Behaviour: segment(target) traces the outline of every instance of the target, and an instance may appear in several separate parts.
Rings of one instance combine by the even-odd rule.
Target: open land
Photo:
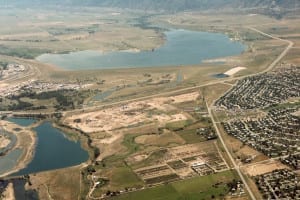
[[[41,199],[100,199],[104,198],[121,199],[175,199],[179,198],[198,199],[220,199],[249,198],[261,198],[260,194],[251,195],[251,191],[260,191],[263,197],[282,198],[290,193],[285,188],[295,188],[293,181],[299,178],[293,171],[299,169],[299,70],[299,28],[295,24],[300,23],[298,16],[288,16],[280,20],[261,15],[233,14],[205,14],[189,12],[172,15],[150,15],[140,20],[144,13],[106,9],[87,8],[89,13],[78,10],[62,11],[41,10],[37,12],[33,10],[1,10],[0,24],[0,55],[1,62],[0,73],[1,97],[0,107],[3,112],[21,116],[37,116],[42,115],[50,118],[67,130],[75,130],[86,137],[89,145],[88,149],[96,151],[93,159],[80,166],[30,175],[30,183],[26,187],[37,191]],[[241,55],[211,60],[196,66],[189,66],[156,68],[100,70],[67,71],[34,60],[35,57],[44,53],[64,53],[83,50],[113,51],[117,50],[138,51],[155,49],[164,43],[163,27],[226,33],[233,40],[239,40],[247,45],[247,49]],[[21,129],[32,137],[18,137],[18,145],[25,153],[21,156],[19,168],[31,160],[35,138],[30,130]],[[12,133],[16,125],[2,121],[2,126]],[[276,177],[282,178],[287,175],[291,178],[280,182],[280,189],[275,189]],[[229,72],[230,78],[218,79],[212,75]],[[103,92],[109,95],[98,98]],[[295,197],[300,197],[297,193],[290,194]],[[177,80],[179,75],[183,77],[181,81]],[[231,151],[227,151],[227,146],[231,146]],[[224,146],[222,138],[226,138]],[[5,140],[1,139],[3,147]]]
[[[3,193],[3,199],[6,200],[15,200],[15,197],[13,188],[13,184],[11,183],[9,183],[6,189]]]

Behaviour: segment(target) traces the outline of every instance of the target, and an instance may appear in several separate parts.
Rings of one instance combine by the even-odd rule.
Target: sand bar
[[[248,69],[245,67],[236,67],[234,68],[233,68],[229,70],[224,73],[226,75],[231,76],[242,70]]]

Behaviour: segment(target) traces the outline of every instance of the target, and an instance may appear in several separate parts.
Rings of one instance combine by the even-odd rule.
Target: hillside
[[[99,6],[114,7],[135,9],[150,10],[182,11],[189,10],[198,10],[232,8],[296,8],[300,7],[300,0],[162,0],[98,0],[47,0],[49,1],[41,0],[2,0],[0,3],[1,5],[5,4],[12,5],[30,6],[37,5],[60,5],[93,6]]]

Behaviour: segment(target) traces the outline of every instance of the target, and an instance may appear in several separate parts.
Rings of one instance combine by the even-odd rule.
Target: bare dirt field
[[[70,113],[65,117],[63,122],[73,128],[81,130],[89,134],[92,145],[100,149],[101,154],[97,161],[104,166],[97,166],[97,173],[102,176],[108,176],[111,180],[109,188],[117,189],[142,183],[140,178],[147,184],[153,184],[175,180],[179,177],[186,177],[225,170],[229,169],[214,141],[187,145],[181,136],[174,131],[166,130],[160,131],[169,123],[179,123],[195,119],[184,110],[189,107],[188,102],[196,102],[199,98],[199,92],[190,92],[170,97],[159,97],[96,110]],[[34,60],[15,58],[16,55],[0,56],[12,62],[16,61],[25,63],[32,67],[29,73],[17,81],[23,82],[29,79],[39,79],[51,81],[71,82],[90,85],[91,93],[101,92],[115,87],[119,88],[106,101],[111,102],[151,95],[177,89],[194,86],[218,80],[212,76],[218,73],[222,73],[238,66],[246,66],[244,70],[237,72],[235,69],[231,75],[238,76],[254,73],[264,70],[285,47],[283,43],[263,36],[249,29],[245,26],[254,26],[268,33],[293,40],[296,46],[287,57],[294,63],[299,63],[299,52],[297,48],[299,44],[299,19],[287,19],[277,20],[263,15],[225,14],[207,15],[187,12],[176,15],[162,15],[151,17],[148,22],[159,24],[164,24],[172,28],[181,28],[225,33],[233,40],[243,41],[248,47],[241,55],[217,59],[213,61],[195,66],[167,67],[159,69],[150,68],[136,69],[73,71],[65,71],[49,65],[40,63]],[[130,12],[126,13],[113,14],[112,10],[89,10],[89,14],[83,15],[81,11],[66,13],[62,10],[44,13],[18,9],[17,11],[3,10],[0,15],[11,16],[8,21],[0,20],[0,45],[9,50],[21,50],[16,53],[31,53],[26,55],[31,59],[43,53],[50,52],[58,53],[91,49],[103,52],[118,50],[134,51],[149,50],[161,46],[164,42],[164,36],[161,31],[142,27],[138,20],[143,15]],[[42,199],[77,199],[81,187],[77,185],[80,178],[79,167],[41,173],[32,176],[33,188],[38,190]],[[209,106],[236,82],[228,82],[207,87],[201,90]],[[266,159],[252,149],[234,141],[230,138],[225,138],[236,156],[254,156],[254,162]],[[277,168],[284,167],[275,162],[245,165],[245,171],[251,176],[269,171]],[[29,147],[23,144],[34,144],[34,137],[23,137],[19,146],[23,148],[28,148],[27,154],[22,157],[29,158],[32,153]],[[157,84],[168,74],[171,84]],[[91,106],[90,102],[95,103],[90,97],[84,101],[83,109]],[[13,80],[6,83],[0,83],[2,87],[20,83]],[[176,76],[182,72],[183,80],[176,85]],[[146,84],[149,73],[155,84]],[[185,104],[184,109],[179,108],[179,104]],[[127,182],[131,177],[134,184]],[[221,61],[223,64],[216,64],[215,61]],[[197,107],[197,103],[190,108]],[[10,54],[10,51],[2,53]]]
[[[251,158],[252,160],[252,162],[258,162],[264,160],[266,160],[268,157],[259,152],[252,148],[248,146],[244,146],[236,152],[236,155],[240,157],[242,159]]]
[[[266,160],[268,161],[261,162],[257,164],[256,163],[243,166],[243,171],[244,169],[245,173],[251,176],[255,176],[271,172],[274,170],[279,169],[283,169],[287,168],[287,167],[278,161],[274,160]]]
[[[76,128],[88,133],[106,131],[110,131],[135,125],[142,123],[150,123],[156,122],[161,125],[163,125],[169,122],[173,122],[186,120],[189,118],[185,115],[180,113],[176,114],[166,114],[163,112],[171,110],[170,109],[169,103],[176,103],[195,100],[199,95],[199,93],[192,93],[170,97],[155,98],[150,100],[134,102],[123,105],[110,108],[106,108],[98,111],[87,113],[79,114],[68,117],[63,122],[74,128]]]

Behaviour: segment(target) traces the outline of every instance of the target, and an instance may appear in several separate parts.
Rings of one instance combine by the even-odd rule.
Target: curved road
[[[253,76],[267,72],[273,69],[280,61],[289,51],[293,46],[295,44],[291,41],[282,39],[263,32],[255,28],[251,27],[246,27],[251,30],[259,33],[265,36],[288,43],[288,45],[280,55],[264,70],[260,72],[253,74],[237,77],[229,78],[221,80],[211,81],[207,83],[195,86],[185,88],[157,94],[150,95],[148,96],[140,97],[128,100],[124,100],[116,102],[103,104],[102,105],[94,106],[68,111],[62,112],[65,114],[69,114],[81,112],[85,112],[94,111],[98,109],[102,109],[103,107],[110,106],[125,104],[132,102],[144,100],[151,98],[169,95],[180,92],[183,92],[191,90],[209,86],[214,85],[220,83],[224,83],[230,81],[238,80],[251,76]],[[13,112],[16,114],[26,114],[26,112]],[[37,113],[30,113],[33,114],[40,114],[40,112],[35,112]],[[45,114],[53,114],[53,112],[49,112],[51,113],[42,113]]]
[[[155,97],[173,94],[176,93],[200,88],[213,85],[220,83],[224,83],[230,81],[239,80],[248,77],[253,76],[267,72],[273,69],[282,59],[289,51],[293,46],[294,44],[292,41],[286,40],[280,38],[263,32],[255,28],[251,27],[245,27],[251,30],[273,39],[288,43],[288,45],[280,55],[264,70],[260,72],[254,74],[237,77],[220,80],[212,81],[208,83],[200,85],[172,91],[151,95],[145,97],[141,97],[128,100],[118,101],[120,102],[109,103],[98,106],[89,107],[84,109],[79,109],[71,111],[67,111],[63,113],[66,114],[70,114],[78,112],[82,112],[93,111],[100,109],[106,106],[111,106],[123,104],[132,102],[137,101],[144,100]],[[235,169],[238,173],[242,181],[252,200],[256,200],[256,199],[245,179],[244,176],[240,170],[239,166],[237,165],[224,141],[223,137],[220,133],[219,129],[213,115],[212,106],[207,105],[208,111],[220,140],[225,150],[234,166]],[[16,113],[23,113],[21,112],[13,112]],[[50,114],[48,113],[43,113],[46,114]]]
[[[101,108],[105,106],[110,106],[122,104],[131,102],[136,101],[143,100],[151,98],[160,96],[173,94],[178,92],[182,92],[190,90],[204,87],[209,86],[220,83],[223,83],[228,81],[239,80],[247,77],[265,73],[273,69],[282,59],[289,51],[293,46],[294,44],[292,41],[286,40],[280,38],[263,32],[255,28],[251,27],[246,27],[249,29],[256,32],[273,39],[288,43],[288,45],[280,55],[264,70],[260,72],[254,74],[237,77],[214,81],[204,84],[192,87],[177,90],[158,94],[150,95],[146,97],[142,97],[129,100],[127,100],[111,103],[106,104],[99,106],[92,107],[85,109],[84,110],[84,111],[93,110]],[[248,184],[244,176],[241,171],[239,166],[235,161],[230,152],[221,134],[214,117],[213,114],[212,110],[212,106],[213,104],[209,106],[206,101],[206,104],[210,117],[212,120],[214,127],[223,146],[234,167],[234,168],[238,173],[249,195],[252,200],[256,200],[256,198]],[[83,111],[83,109],[79,110],[76,111]],[[75,112],[73,111],[72,111],[68,113]]]
[[[210,83],[203,84],[196,86],[180,89],[168,92],[161,93],[132,99],[128,100],[118,101],[120,102],[109,103],[97,106],[88,107],[84,109],[75,110],[71,111],[67,111],[64,113],[80,112],[93,111],[97,109],[100,109],[106,106],[111,106],[118,105],[126,103],[128,103],[136,101],[145,100],[151,98],[168,95],[180,92],[188,91],[189,90],[196,89],[204,87],[226,82],[230,81],[239,80],[250,76],[254,76],[260,74],[270,71],[274,68],[289,51],[293,46],[294,44],[292,41],[286,40],[280,38],[263,32],[255,28],[251,27],[246,27],[249,29],[256,32],[273,39],[282,41],[288,43],[288,45],[280,55],[264,70],[260,72],[254,74],[237,77],[229,78],[223,80],[219,80],[208,82]]]
[[[244,176],[241,171],[239,166],[235,161],[230,152],[222,136],[215,120],[214,115],[213,117],[212,107],[214,103],[211,106],[207,105],[207,101],[206,103],[207,109],[215,129],[222,144],[227,154],[231,161],[234,166],[234,168],[238,173],[240,177],[252,200],[256,200],[256,198],[248,184]],[[273,69],[282,59],[289,51],[293,46],[295,44],[291,41],[282,39],[263,32],[254,28],[250,27],[247,27],[250,29],[268,37],[288,43],[288,45],[280,55],[264,70],[261,72],[251,75],[252,76],[264,73],[269,71]],[[238,79],[240,79],[249,76],[244,76],[242,77],[238,77]]]

